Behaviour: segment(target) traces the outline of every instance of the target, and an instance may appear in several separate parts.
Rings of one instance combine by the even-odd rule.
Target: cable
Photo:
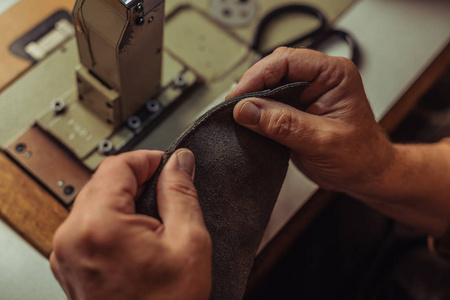
[[[329,29],[324,32],[315,40],[309,45],[309,48],[317,50],[321,44],[322,45],[325,41],[334,36],[335,36],[345,41],[351,51],[351,59],[354,64],[358,66],[360,61],[360,56],[361,58],[359,47],[355,39],[348,33],[344,31],[337,29]]]
[[[356,42],[351,36],[351,35],[344,31],[330,28],[327,19],[323,13],[318,9],[308,5],[294,4],[278,7],[270,12],[261,20],[256,29],[254,34],[253,41],[251,45],[251,49],[258,53],[263,57],[268,55],[280,46],[292,47],[308,40],[312,42],[305,46],[308,48],[315,49],[332,36],[336,36],[344,40],[349,46],[352,52],[352,60],[357,66],[360,56],[359,48]],[[298,37],[282,45],[279,45],[269,51],[264,51],[261,49],[261,43],[263,35],[273,20],[283,15],[292,13],[305,14],[314,17],[319,20],[320,24],[317,28],[308,33]]]
[[[277,8],[268,13],[260,22],[256,28],[251,48],[262,55],[265,56],[271,53],[275,48],[269,51],[263,52],[260,49],[262,37],[265,32],[272,21],[277,18],[284,14],[293,13],[293,12],[303,14],[311,15],[316,18],[320,21],[320,26],[309,33],[299,37],[283,45],[288,47],[293,46],[311,38],[326,30],[328,22],[324,14],[319,10],[311,6],[296,4],[292,4]]]

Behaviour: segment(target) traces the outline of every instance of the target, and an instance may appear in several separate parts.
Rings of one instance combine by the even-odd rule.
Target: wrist
[[[441,236],[449,227],[450,205],[447,196],[450,192],[450,185],[448,181],[448,175],[450,171],[450,143],[441,142],[434,144],[405,145],[393,144],[394,151],[392,164],[383,173],[362,185],[349,190],[348,194],[360,200],[380,212],[399,221],[436,237]]]
[[[403,160],[402,149],[397,148],[397,145],[391,143],[384,133],[380,131],[373,135],[373,139],[371,143],[368,143],[368,150],[361,156],[363,157],[359,162],[361,170],[357,172],[355,178],[347,183],[340,191],[348,194],[356,198],[359,198],[364,195],[371,195],[376,194],[379,189],[386,187],[386,182],[390,181],[396,172],[398,166],[404,164],[400,161]]]

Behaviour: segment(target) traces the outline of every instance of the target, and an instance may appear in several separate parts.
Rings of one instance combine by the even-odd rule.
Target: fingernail
[[[249,125],[256,125],[259,123],[261,116],[261,109],[254,104],[248,100],[241,108],[237,117],[237,122],[242,124]]]
[[[194,170],[195,166],[195,159],[193,154],[190,150],[186,149],[185,149],[178,152],[177,153],[178,167],[182,170],[186,172],[189,176],[193,177]]]

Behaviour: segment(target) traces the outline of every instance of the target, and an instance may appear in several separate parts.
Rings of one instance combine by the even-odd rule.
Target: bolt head
[[[153,100],[149,100],[146,104],[146,108],[150,113],[154,113],[159,111],[161,109],[161,105],[159,101],[155,99],[151,99]]]
[[[74,187],[69,185],[70,186],[66,186],[63,190],[64,194],[67,196],[69,196],[73,194],[75,190],[75,188]]]
[[[142,13],[144,9],[143,5],[142,3],[138,3],[135,8],[135,12],[138,13]]]
[[[143,25],[145,22],[145,21],[144,17],[140,16],[136,19],[136,24],[139,26]]]
[[[103,155],[109,155],[113,154],[114,150],[115,150],[114,147],[113,143],[108,139],[103,139],[98,145],[98,152]]]
[[[131,129],[135,130],[139,128],[142,124],[141,119],[137,116],[132,116],[127,120],[127,124]]]
[[[183,75],[184,74],[180,74],[180,75],[176,77],[173,81],[173,82],[175,86],[176,87],[182,89],[186,87],[187,83]]]
[[[61,99],[56,99],[51,102],[51,108],[55,114],[59,114],[64,112],[66,108],[64,101]]]
[[[22,143],[18,143],[20,144],[17,144],[15,148],[16,152],[21,153],[25,151],[26,149],[26,145]]]

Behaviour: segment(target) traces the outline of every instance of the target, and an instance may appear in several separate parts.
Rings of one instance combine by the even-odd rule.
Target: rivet
[[[161,107],[161,105],[159,101],[155,99],[150,99],[146,104],[146,108],[149,112],[154,113],[159,111]]]
[[[140,16],[136,19],[136,24],[139,26],[143,25],[145,22],[145,21],[144,17]]]
[[[51,107],[54,113],[57,115],[65,111],[66,106],[65,105],[64,101],[61,99],[56,99],[51,102]]]
[[[183,75],[184,74],[180,74],[180,75],[176,77],[173,81],[173,82],[177,88],[178,88],[182,89],[186,87],[187,83]]]
[[[18,143],[20,144],[17,144],[15,148],[16,152],[21,153],[24,151],[25,151],[26,147],[26,145],[22,143]]]
[[[112,142],[109,139],[105,139],[101,141],[98,146],[98,152],[103,155],[109,155],[113,154],[114,150],[114,146]]]
[[[74,193],[75,189],[74,187],[69,185],[70,186],[66,186],[63,191],[66,196],[69,196]]]
[[[127,125],[132,129],[138,129],[142,124],[141,119],[137,116],[131,116],[127,121]]]

